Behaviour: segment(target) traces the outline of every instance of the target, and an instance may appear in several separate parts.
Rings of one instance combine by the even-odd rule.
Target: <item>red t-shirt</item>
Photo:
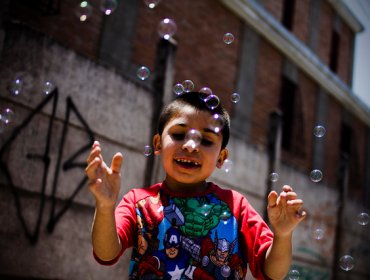
[[[122,242],[123,248],[119,256],[110,262],[105,262],[95,257],[99,263],[107,265],[115,264],[126,248],[133,247],[129,271],[130,279],[182,279],[186,276],[190,279],[245,279],[248,264],[253,276],[257,279],[268,279],[263,272],[263,266],[266,252],[272,242],[273,234],[261,217],[249,203],[245,197],[236,191],[223,189],[210,182],[206,190],[189,197],[181,193],[175,193],[169,190],[164,183],[158,183],[148,188],[134,189],[128,192],[122,199],[116,209],[115,214],[117,230]]]

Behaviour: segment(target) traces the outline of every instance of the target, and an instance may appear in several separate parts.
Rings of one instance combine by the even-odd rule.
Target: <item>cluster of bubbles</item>
[[[93,11],[93,7],[89,1],[81,1],[78,5],[76,9],[76,15],[81,22],[85,22],[92,15]],[[100,10],[107,16],[113,13],[116,9],[118,5],[117,0],[100,0],[99,7]]]
[[[352,270],[355,266],[355,260],[351,255],[345,254],[339,258],[339,267],[344,271],[348,271]],[[300,276],[300,273],[298,269],[294,268],[293,268],[289,271],[288,275],[288,279],[291,280],[299,280]]]
[[[4,108],[0,113],[0,133],[4,132],[5,129],[13,122],[14,118],[14,111],[10,108],[6,107],[8,108]]]
[[[15,114],[12,108],[6,107],[7,108],[3,108],[0,112],[0,133],[2,133],[13,123]],[[10,94],[17,97],[21,95],[24,89],[24,87],[25,83],[23,78],[22,75],[16,75],[16,77],[12,80],[10,82],[8,86],[8,90]],[[54,83],[50,81],[47,81],[42,84],[41,90],[43,94],[47,95],[51,93],[55,88],[55,87]]]

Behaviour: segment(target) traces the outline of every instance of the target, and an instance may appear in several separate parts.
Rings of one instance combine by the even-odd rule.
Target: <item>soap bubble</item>
[[[177,95],[181,95],[184,91],[184,88],[182,84],[178,83],[176,84],[175,84],[173,88],[173,92]]]
[[[10,108],[5,108],[1,113],[1,121],[5,123],[5,125],[7,125],[13,121],[14,117],[14,111]]]
[[[216,133],[218,133],[223,129],[224,125],[224,120],[221,115],[217,114],[214,114],[212,117],[212,119],[210,125],[210,129]]]
[[[77,15],[80,21],[83,22],[85,21],[91,16],[92,12],[92,6],[87,2],[89,1],[82,1],[78,6],[76,12]]]
[[[345,255],[341,257],[339,261],[340,268],[345,271],[349,271],[353,269],[355,264],[354,259],[352,256],[348,255]]]
[[[148,145],[145,145],[144,148],[143,152],[146,157],[147,155],[147,157],[151,155],[152,153],[152,147]]]
[[[323,175],[321,171],[317,169],[315,169],[311,171],[310,175],[310,179],[314,182],[318,182],[322,180]]]
[[[231,101],[234,103],[238,103],[240,99],[240,95],[239,94],[235,92],[236,93],[232,93],[231,96]]]
[[[228,219],[232,216],[231,215],[230,212],[226,211],[223,211],[220,215],[220,219],[225,222],[223,223],[226,224]]]
[[[150,72],[149,68],[148,68],[145,66],[141,66],[137,71],[137,77],[141,80],[145,80],[150,76]]]
[[[369,214],[368,214],[364,212],[361,213],[357,215],[357,220],[358,224],[362,225],[363,226],[367,225],[368,224],[370,219]]]
[[[22,92],[23,86],[23,79],[19,77],[18,77],[14,79],[9,86],[9,90],[11,94],[16,96],[20,94]]]
[[[148,7],[152,9],[156,7],[160,1],[161,0],[144,0],[144,2]]]
[[[114,12],[117,7],[117,0],[101,0],[100,4],[100,8],[101,10],[105,15],[109,15]]]
[[[300,275],[299,271],[295,269],[293,269],[289,271],[288,275],[288,279],[291,280],[298,280]]]
[[[159,23],[158,28],[158,32],[160,36],[161,37],[167,40],[168,40],[176,33],[177,27],[175,21],[171,19],[167,18],[165,18]]]
[[[213,94],[212,90],[208,87],[202,87],[199,91],[199,95],[202,100],[205,101],[207,97]]]
[[[43,84],[42,91],[43,93],[47,95],[51,93],[55,88],[55,86],[51,81],[47,81]]]
[[[183,81],[182,85],[184,89],[185,92],[189,92],[193,91],[194,87],[194,83],[190,80],[187,80]]]
[[[272,172],[269,176],[270,181],[273,182],[277,182],[279,178],[279,177],[278,173],[274,172]]]
[[[233,163],[230,159],[226,159],[223,163],[222,168],[223,171],[227,173],[229,173],[231,171]]]
[[[324,238],[324,233],[325,233],[323,229],[321,228],[316,228],[315,230],[314,228],[313,234],[313,238],[317,240],[320,240]]]
[[[205,205],[202,205],[200,211],[204,216],[208,216],[210,213],[211,212],[212,206],[207,204],[203,204]]]
[[[189,143],[193,149],[198,148],[201,143],[202,139],[202,135],[198,130],[194,129],[190,129],[186,134],[185,139],[185,143]]]
[[[205,98],[205,100],[204,100],[208,108],[210,108],[212,110],[216,108],[217,108],[220,103],[220,102],[219,98],[215,95],[212,94]]]
[[[315,125],[313,132],[316,137],[320,138],[324,136],[326,132],[326,131],[325,127],[321,126],[322,125],[317,125],[316,127]]]
[[[234,40],[234,36],[233,34],[228,32],[229,33],[225,33],[223,37],[223,39],[224,43],[228,44],[228,45],[232,43]]]

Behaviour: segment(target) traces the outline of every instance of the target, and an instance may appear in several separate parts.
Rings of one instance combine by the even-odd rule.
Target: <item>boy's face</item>
[[[221,150],[222,136],[220,132],[216,133],[211,129],[212,119],[212,115],[206,111],[198,111],[193,107],[186,105],[174,116],[166,124],[161,137],[158,135],[154,136],[154,146],[156,155],[161,154],[162,164],[167,176],[166,181],[173,190],[184,191],[191,191],[192,186],[195,188],[201,184],[204,184],[205,180],[212,174],[216,166],[220,168],[223,162],[227,157],[228,153],[226,149]],[[191,137],[193,131],[199,132],[200,142],[198,143],[196,138]]]

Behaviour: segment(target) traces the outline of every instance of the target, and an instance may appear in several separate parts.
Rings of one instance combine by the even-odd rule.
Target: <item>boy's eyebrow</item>
[[[205,127],[207,128],[205,128],[202,130],[206,133],[211,133],[217,135],[217,136],[221,134],[217,132],[216,132],[212,129]],[[184,123],[177,123],[179,124],[175,124],[175,126],[186,127],[187,127],[189,126]]]
[[[220,133],[216,132],[212,129],[208,128],[204,128],[203,130],[205,131],[203,132],[212,133],[216,135],[220,135]]]

